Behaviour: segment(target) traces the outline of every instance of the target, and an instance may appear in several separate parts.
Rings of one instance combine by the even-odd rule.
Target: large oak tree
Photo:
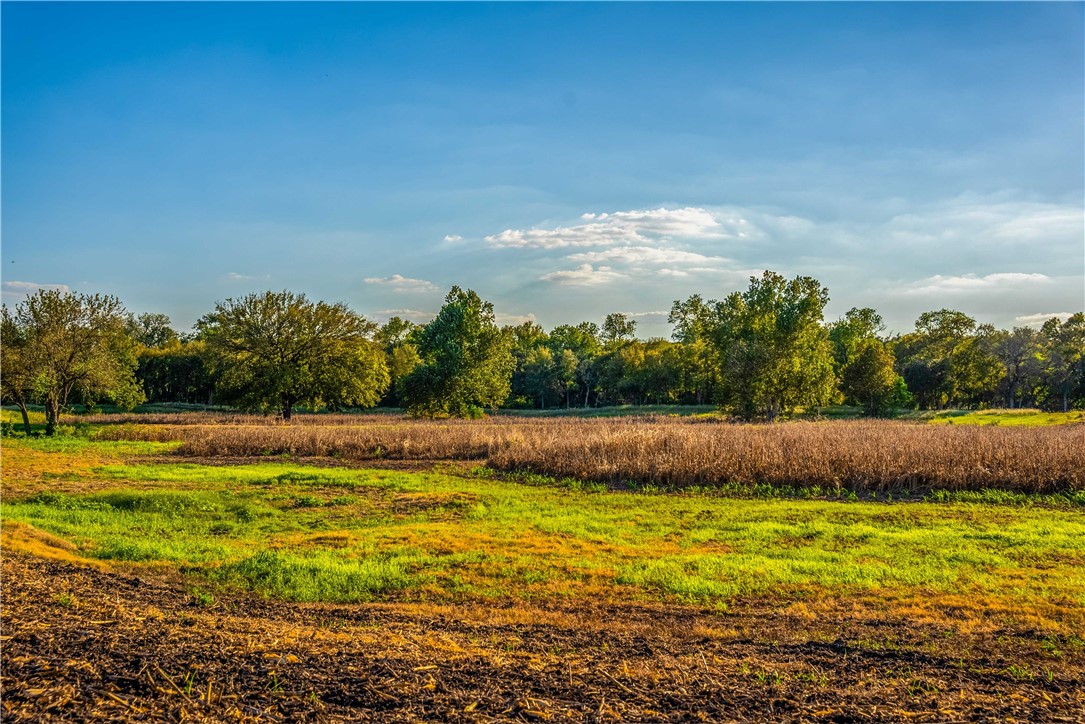
[[[209,365],[216,377],[218,398],[244,409],[258,411],[276,411],[288,421],[295,406],[304,405],[312,408],[375,405],[390,382],[384,351],[372,338],[377,326],[340,303],[311,302],[302,294],[268,291],[218,303],[213,311],[197,321],[199,336],[206,345]]]

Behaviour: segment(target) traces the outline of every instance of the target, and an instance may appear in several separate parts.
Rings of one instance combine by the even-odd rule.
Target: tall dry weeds
[[[255,424],[257,419],[189,425],[123,425],[102,430],[99,436],[105,439],[182,440],[178,454],[197,457],[314,456],[359,460],[382,458],[429,460],[457,459],[486,461],[493,468],[612,483],[636,481],[676,487],[719,484],[840,487],[858,491],[975,490],[994,488],[1025,492],[1050,492],[1085,489],[1085,425],[1068,425],[1037,428],[920,425],[889,421],[846,421],[753,426],[664,418],[599,420],[491,418],[483,421],[426,422],[385,415],[361,417],[343,416],[317,424],[285,425]]]

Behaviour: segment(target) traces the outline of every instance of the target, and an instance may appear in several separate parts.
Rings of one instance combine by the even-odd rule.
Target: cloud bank
[[[398,308],[396,309],[387,309],[378,311],[373,314],[374,318],[386,321],[394,317],[398,317],[407,321],[422,324],[430,321],[437,315],[433,312],[403,308]]]
[[[603,266],[595,267],[591,264],[583,264],[573,270],[556,271],[544,275],[541,279],[546,281],[564,285],[577,286],[595,286],[626,278],[628,275],[615,271],[609,266]]]
[[[7,303],[17,304],[21,302],[28,296],[34,294],[40,290],[56,290],[65,293],[70,292],[70,286],[62,284],[45,284],[33,282],[21,281],[5,281],[0,284],[0,294],[2,294],[3,301]]]
[[[373,285],[381,285],[386,286],[399,293],[409,293],[432,292],[437,291],[438,287],[434,284],[425,280],[406,277],[399,274],[395,274],[391,276],[382,278],[374,277],[365,278],[363,282]]]
[[[486,242],[494,247],[556,249],[570,247],[601,247],[617,245],[650,246],[664,244],[675,238],[690,239],[713,239],[741,235],[745,219],[735,219],[727,226],[711,212],[703,208],[687,207],[673,210],[666,209],[621,211],[610,213],[585,213],[580,217],[584,223],[552,228],[508,229],[484,238]]]
[[[1050,284],[1053,280],[1045,274],[1007,272],[982,275],[968,274],[961,276],[946,276],[936,275],[919,281],[902,289],[902,293],[908,295],[956,295],[977,292],[1004,292],[1046,284]]]

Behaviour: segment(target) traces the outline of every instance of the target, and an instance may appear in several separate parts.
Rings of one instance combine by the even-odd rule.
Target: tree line
[[[108,403],[129,408],[144,401],[218,404],[290,418],[297,407],[329,410],[390,405],[424,417],[476,417],[496,407],[545,408],[635,404],[714,404],[743,420],[771,420],[837,403],[857,405],[874,417],[909,407],[1036,407],[1063,410],[1085,407],[1085,314],[1050,319],[1040,328],[995,329],[953,309],[922,313],[910,333],[887,337],[880,315],[871,308],[854,308],[837,321],[824,321],[828,291],[812,277],[787,278],[769,271],[719,301],[696,295],[674,302],[669,315],[673,338],[637,339],[635,319],[616,312],[601,321],[559,325],[548,332],[534,322],[500,327],[491,304],[470,290],[452,287],[435,319],[421,326],[394,316],[381,326],[343,305],[310,300],[303,294],[270,291],[218,302],[187,334],[177,333],[163,314],[130,315],[115,297],[41,289],[13,309],[3,306],[3,403],[19,406],[29,431],[28,404],[44,405],[49,435],[66,405]]]

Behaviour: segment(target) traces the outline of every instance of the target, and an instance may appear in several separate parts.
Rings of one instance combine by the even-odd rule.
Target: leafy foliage
[[[633,338],[635,334],[636,326],[636,321],[630,318],[628,315],[620,313],[611,313],[606,316],[602,328],[602,339],[605,343],[610,344]]]
[[[1064,412],[1070,409],[1072,400],[1079,404],[1085,404],[1085,313],[1076,313],[1060,324],[1056,318],[1047,320],[1040,331],[1046,342],[1048,350],[1044,373],[1047,382],[1046,399],[1046,407],[1053,408],[1060,406]]]
[[[214,392],[214,380],[206,362],[206,345],[201,339],[183,343],[176,341],[161,347],[146,347],[140,350],[136,375],[142,386],[147,399],[159,402],[175,402],[203,404],[211,404]]]
[[[869,416],[882,416],[910,401],[910,395],[903,380],[894,370],[894,358],[881,341],[876,339],[866,339],[859,343],[847,365],[843,368],[842,388],[845,398],[862,404]]]
[[[303,404],[311,408],[375,405],[390,382],[384,352],[371,338],[376,326],[344,305],[310,301],[302,294],[270,291],[218,303],[213,311],[199,320],[197,327],[205,344],[210,367],[218,380],[218,397],[244,409],[262,411],[276,410],[287,420],[296,405]]]
[[[127,322],[130,334],[134,340],[145,347],[154,348],[162,348],[170,346],[178,342],[180,338],[176,331],[171,327],[171,320],[167,315],[159,313],[143,313],[137,317],[130,314]]]
[[[46,415],[46,434],[55,434],[60,413],[75,394],[88,404],[105,398],[128,410],[145,399],[133,373],[136,366],[136,345],[129,335],[125,309],[117,298],[104,295],[91,295],[55,290],[39,290],[17,306],[13,313],[4,305],[2,322],[4,346],[3,395],[22,408],[27,429],[26,404],[33,401],[43,403]]]
[[[799,407],[828,405],[836,395],[832,350],[826,330],[822,323],[824,306],[828,301],[828,291],[815,279],[801,276],[789,281],[774,272],[766,271],[760,279],[753,277],[747,292],[734,293],[715,305],[715,327],[711,334],[721,362],[721,384],[725,405],[746,420],[761,416],[771,421],[781,414],[787,415]]]
[[[484,301],[473,291],[454,286],[446,297],[445,303],[435,319],[412,334],[410,339],[417,349],[420,362],[403,380],[402,397],[410,414],[423,417],[477,417],[483,408],[495,408],[506,400],[510,391],[510,380],[514,365],[510,336],[496,326],[492,304]]]
[[[916,331],[895,341],[893,347],[903,376],[922,407],[931,408],[953,405],[967,405],[989,403],[997,386],[1005,374],[1005,370],[994,353],[994,329],[989,326],[980,327],[973,318],[957,310],[942,309],[921,314],[916,323]]]
[[[411,333],[419,326],[394,315],[376,332],[376,339],[383,347],[390,376],[390,383],[382,403],[392,407],[399,406],[401,402],[403,381],[418,364],[420,360],[416,346],[410,342]]]

